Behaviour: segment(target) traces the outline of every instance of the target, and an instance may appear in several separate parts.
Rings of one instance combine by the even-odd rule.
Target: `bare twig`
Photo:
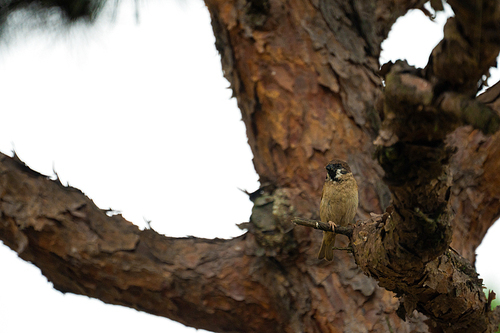
[[[326,223],[319,221],[310,219],[296,218],[295,218],[291,221],[295,224],[313,228],[316,229],[331,232],[335,232],[335,233],[344,235],[350,238],[352,237],[353,231],[353,226],[351,225],[345,227],[341,226],[336,226],[334,231],[328,223]]]

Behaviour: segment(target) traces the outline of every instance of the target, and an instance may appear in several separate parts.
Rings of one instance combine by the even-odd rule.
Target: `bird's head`
[[[339,182],[343,180],[348,176],[352,174],[351,170],[346,161],[340,160],[335,159],[335,160],[330,161],[326,167],[327,173],[326,180],[329,181]]]

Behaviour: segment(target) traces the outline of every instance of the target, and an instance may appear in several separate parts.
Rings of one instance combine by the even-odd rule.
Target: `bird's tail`
[[[324,258],[329,261],[333,260],[333,247],[335,243],[336,234],[331,232],[325,232],[324,230],[323,235],[323,239],[322,244],[320,250],[318,254],[318,259],[322,259]]]

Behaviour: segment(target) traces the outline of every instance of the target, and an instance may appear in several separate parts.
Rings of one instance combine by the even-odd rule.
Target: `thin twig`
[[[334,231],[330,225],[330,224],[315,220],[310,219],[296,218],[295,218],[291,221],[295,224],[329,232],[335,232],[335,233],[344,235],[350,238],[352,237],[353,231],[353,226],[351,225],[345,227],[341,226],[336,226]]]

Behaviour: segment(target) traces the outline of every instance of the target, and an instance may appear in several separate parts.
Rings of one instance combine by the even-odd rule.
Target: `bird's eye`
[[[343,169],[342,169],[341,173],[343,174],[347,174],[349,172],[347,170]]]

